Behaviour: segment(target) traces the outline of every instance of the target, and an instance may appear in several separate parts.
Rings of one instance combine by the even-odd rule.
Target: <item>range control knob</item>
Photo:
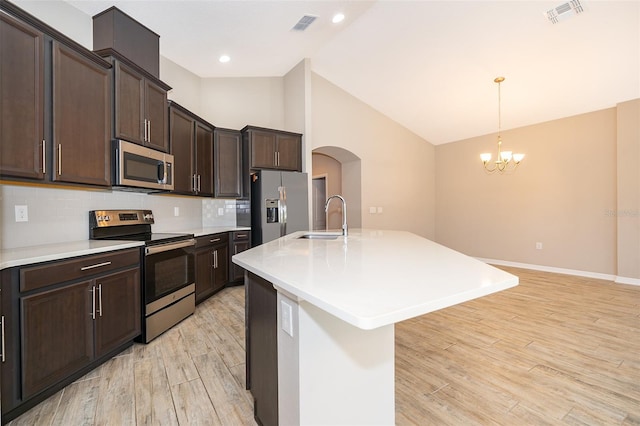
[[[144,220],[147,221],[153,220],[153,215],[151,214],[145,214],[144,216]]]

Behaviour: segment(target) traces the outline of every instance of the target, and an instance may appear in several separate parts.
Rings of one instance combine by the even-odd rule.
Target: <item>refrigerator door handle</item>
[[[285,236],[287,232],[286,228],[287,216],[286,188],[283,186],[278,187],[279,195],[279,212],[280,232],[280,236]]]

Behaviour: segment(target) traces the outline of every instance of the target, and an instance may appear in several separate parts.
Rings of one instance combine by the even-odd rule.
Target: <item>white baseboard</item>
[[[615,278],[615,282],[619,284],[624,284],[640,286],[640,279],[634,278],[622,277],[618,276]]]
[[[630,278],[618,277],[616,275],[577,270],[539,265],[529,264],[494,259],[478,258],[477,259],[486,263],[497,265],[508,266],[539,271],[557,273],[591,278],[612,281],[623,284],[631,284],[640,285],[640,279],[634,279]]]

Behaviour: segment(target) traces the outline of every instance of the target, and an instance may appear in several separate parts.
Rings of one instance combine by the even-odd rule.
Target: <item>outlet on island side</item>
[[[284,300],[281,300],[281,326],[282,330],[288,334],[293,337],[292,311],[292,306]]]
[[[179,211],[179,207],[174,207],[174,215],[175,217],[179,216],[180,212]]]
[[[536,242],[536,249],[538,250],[542,250],[543,248],[543,243],[541,242]]]

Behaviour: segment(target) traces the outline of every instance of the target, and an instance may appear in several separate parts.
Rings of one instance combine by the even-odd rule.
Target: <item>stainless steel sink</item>
[[[325,232],[308,232],[298,237],[298,238],[305,239],[317,239],[334,240],[338,238],[338,237],[343,235],[341,233]]]

